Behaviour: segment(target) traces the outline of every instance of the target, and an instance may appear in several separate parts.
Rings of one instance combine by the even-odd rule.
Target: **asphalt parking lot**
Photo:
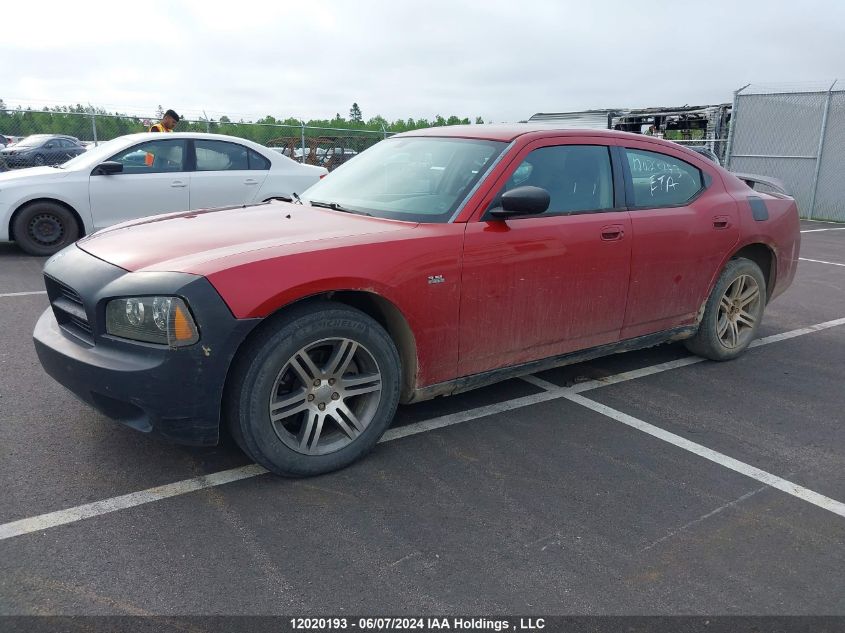
[[[307,480],[286,480],[260,473],[232,446],[203,449],[172,446],[113,423],[88,409],[41,371],[30,338],[37,317],[47,306],[40,275],[42,260],[27,257],[11,244],[0,248],[0,614],[541,614],[845,614],[845,231],[843,225],[803,222],[802,260],[793,287],[768,307],[759,344],[731,363],[694,362],[681,345],[668,345],[562,368],[458,396],[401,408],[394,427],[368,458],[340,472]]]

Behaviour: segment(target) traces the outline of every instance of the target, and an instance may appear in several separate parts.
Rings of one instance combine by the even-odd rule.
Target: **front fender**
[[[8,212],[3,215],[4,220],[2,229],[9,230],[13,215],[20,209],[31,202],[38,201],[58,202],[68,207],[76,213],[82,222],[84,233],[89,235],[93,230],[93,222],[88,201],[88,195],[87,186],[70,192],[61,192],[41,190],[29,191],[18,195],[8,207]]]

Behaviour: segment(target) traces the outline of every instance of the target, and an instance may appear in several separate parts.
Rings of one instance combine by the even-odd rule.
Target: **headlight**
[[[185,302],[178,297],[158,296],[133,297],[111,300],[106,307],[106,332],[111,335],[132,340],[167,345],[174,348],[194,344],[199,340],[198,328]]]

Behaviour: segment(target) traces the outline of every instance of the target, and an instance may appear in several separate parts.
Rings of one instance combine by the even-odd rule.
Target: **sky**
[[[37,107],[81,103],[132,114],[149,115],[161,104],[191,118],[203,115],[249,120],[269,115],[279,118],[317,119],[348,115],[352,102],[358,103],[365,120],[379,114],[388,120],[455,115],[497,122],[522,121],[536,112],[560,112],[586,109],[694,105],[730,102],[734,90],[746,84],[821,84],[839,78],[845,85],[845,0],[715,0],[689,1],[561,0],[460,1],[352,0],[270,1],[152,0],[141,3],[36,0],[4,3],[0,61],[0,96],[7,104]]]

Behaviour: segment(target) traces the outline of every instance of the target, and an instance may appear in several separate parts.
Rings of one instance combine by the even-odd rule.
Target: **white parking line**
[[[596,402],[578,394],[567,394],[565,398],[610,418],[697,455],[731,470],[747,476],[845,518],[845,504],[815,492],[804,487],[757,468],[682,437],[600,403]]]
[[[559,387],[535,376],[527,376],[522,379],[548,391],[567,390],[572,393],[578,393],[652,375],[670,370],[697,364],[703,362],[708,359],[696,356],[688,356],[678,359],[629,371],[598,379],[578,383],[570,387]],[[757,347],[789,339],[845,324],[845,318],[841,318],[761,338],[752,342],[750,347]]]
[[[0,298],[9,297],[27,296],[47,294],[46,291],[27,291],[24,292],[0,293]]]
[[[248,466],[222,471],[145,490],[103,500],[0,525],[0,540],[38,531],[96,516],[113,512],[215,486],[253,477],[268,472],[263,468],[254,464]]]
[[[833,228],[828,228],[812,229],[799,231],[802,233],[809,233],[825,231],[832,231],[845,230],[845,227],[837,227]]]
[[[806,258],[799,258],[800,261],[804,261],[825,264],[837,266],[841,266],[845,267],[845,264],[812,259]]]
[[[521,377],[522,380],[540,388],[547,391],[553,391],[559,388],[559,386],[538,377],[533,375],[527,375]]]
[[[793,330],[772,335],[753,341],[750,345],[751,348],[757,347],[789,339],[838,326],[845,325],[845,317],[837,319]]]
[[[0,525],[0,540],[40,531],[54,527],[168,498],[265,474],[267,470],[257,465],[251,465],[210,474],[70,508],[14,521]],[[556,399],[565,398],[577,403],[578,393],[697,363],[704,360],[697,357],[688,357],[592,381],[577,384],[572,387],[559,387],[536,377],[531,377],[534,383],[547,390],[539,393],[389,429],[379,442],[386,442]],[[800,336],[845,324],[845,317],[807,327],[782,333],[757,340],[751,346],[756,347]],[[785,481],[767,473],[759,472],[775,481]]]

